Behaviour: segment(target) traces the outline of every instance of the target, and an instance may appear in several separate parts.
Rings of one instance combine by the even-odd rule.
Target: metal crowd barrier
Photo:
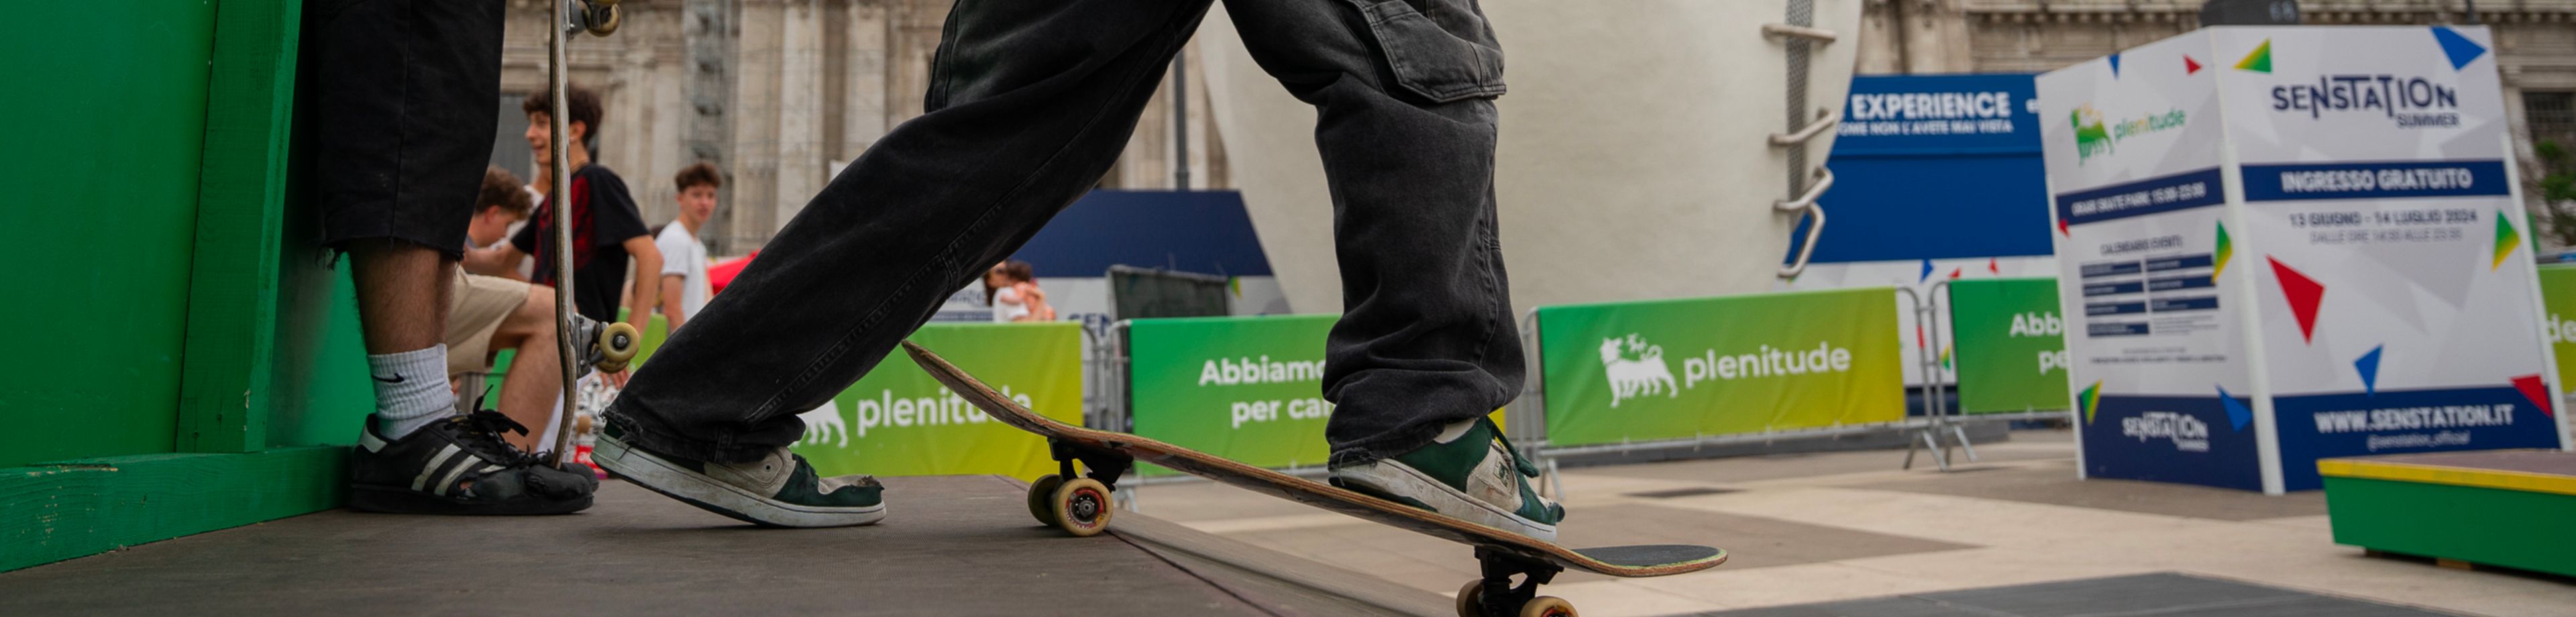
[[[2072,409],[1972,414],[1951,408],[1948,396],[1952,379],[1932,348],[1942,340],[1943,326],[1949,324],[1952,316],[1946,309],[1947,304],[1938,300],[1947,297],[1950,281],[1942,280],[1931,285],[1928,291],[1920,294],[1911,288],[1897,287],[1912,304],[1912,310],[1927,332],[1926,345],[1918,345],[1915,356],[1925,375],[1924,395],[1927,420],[1909,441],[1907,456],[1902,468],[1910,469],[1917,450],[1930,450],[1941,471],[1951,471],[1949,448],[1942,443],[1943,437],[1952,438],[1972,463],[1978,460],[1973,445],[1964,428],[1968,422],[2004,422],[2030,420],[2072,420]]]

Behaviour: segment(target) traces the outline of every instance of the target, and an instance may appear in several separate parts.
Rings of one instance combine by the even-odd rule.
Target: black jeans
[[[1095,185],[1121,152],[1171,58],[1196,28],[1212,0],[959,0],[948,20],[932,74],[925,115],[899,125],[837,177],[767,245],[758,258],[640,370],[608,415],[634,443],[649,450],[703,460],[746,461],[803,437],[799,415],[856,382],[933,313],[941,301],[1021,246],[1056,213]],[[1364,462],[1418,448],[1447,423],[1483,415],[1512,399],[1524,373],[1496,231],[1493,179],[1497,115],[1491,99],[1503,93],[1501,54],[1474,0],[1226,0],[1253,58],[1297,97],[1317,107],[1316,139],[1331,188],[1346,315],[1329,334],[1324,396],[1339,405],[1326,430],[1336,463]]]

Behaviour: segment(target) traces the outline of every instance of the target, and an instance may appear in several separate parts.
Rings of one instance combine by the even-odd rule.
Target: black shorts
[[[460,256],[484,169],[489,163],[498,117],[500,58],[505,6],[504,0],[307,0],[303,55],[313,123],[314,164],[311,176],[326,245],[342,248],[350,241],[391,238],[430,247],[453,258]]]

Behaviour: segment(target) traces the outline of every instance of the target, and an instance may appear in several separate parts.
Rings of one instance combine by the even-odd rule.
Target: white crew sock
[[[552,410],[543,427],[536,427],[532,429],[539,434],[540,438],[536,443],[534,451],[552,451],[557,442],[561,416],[564,412],[562,397],[553,397]]]
[[[391,354],[372,354],[368,357],[377,403],[375,430],[386,440],[398,440],[420,428],[448,417],[455,412],[455,394],[451,391],[445,378],[447,346],[440,344],[429,348]]]

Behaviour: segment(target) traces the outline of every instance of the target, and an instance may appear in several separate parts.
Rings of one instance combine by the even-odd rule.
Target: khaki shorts
[[[472,372],[489,371],[492,352],[491,341],[501,324],[527,301],[530,291],[530,283],[505,278],[467,274],[458,268],[455,275],[444,341],[448,348],[448,371],[451,376]]]

